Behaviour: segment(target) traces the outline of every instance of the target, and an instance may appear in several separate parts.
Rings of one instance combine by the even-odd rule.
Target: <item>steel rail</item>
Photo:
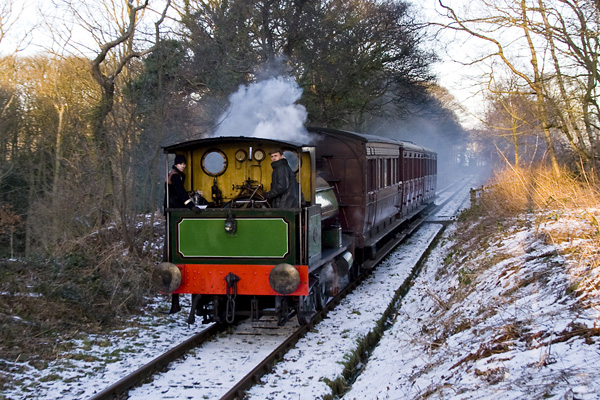
[[[331,300],[329,301],[324,309],[313,316],[308,324],[300,327],[294,332],[279,346],[272,352],[259,364],[226,393],[221,398],[221,400],[239,400],[244,398],[245,392],[255,384],[260,382],[260,378],[267,373],[271,371],[274,365],[278,360],[282,359],[285,353],[291,348],[311,329],[326,316],[327,312],[333,309],[364,280],[373,272],[374,267],[378,264],[401,243],[418,228],[427,222],[427,217],[443,207],[452,198],[457,195],[458,191],[451,195],[445,201],[438,205],[433,204],[421,211],[420,216],[410,223],[407,228],[395,236],[394,240],[390,241],[379,249],[374,258],[366,261],[362,264],[365,268],[358,278],[347,286]],[[417,264],[421,263],[425,256],[423,255]]]
[[[424,222],[429,223],[433,223],[440,224],[446,226],[454,222],[453,218],[429,219],[429,215],[435,215],[436,212],[441,209],[447,204],[465,187],[470,185],[469,180],[462,180],[448,187],[448,191],[450,187],[460,186],[455,191],[442,202],[440,204],[436,204],[434,208],[429,214],[427,218]]]
[[[219,332],[225,329],[225,325],[216,323],[195,335],[161,355],[151,361],[137,370],[123,378],[107,388],[89,398],[89,400],[98,400],[115,399],[127,392],[148,377],[165,368],[172,362],[178,359],[188,352],[189,350],[198,346],[209,339],[213,337]]]
[[[343,288],[336,296],[332,298],[322,310],[315,314],[307,324],[300,327],[290,334],[288,338],[266,357],[221,398],[224,399],[241,399],[244,392],[258,382],[262,376],[270,371],[273,365],[309,331],[326,316],[327,312],[331,311],[368,276],[372,271],[373,266],[377,264],[422,223],[424,218],[420,218],[414,222],[399,236],[382,247],[377,253],[375,258],[366,261],[363,265],[365,269],[355,280]],[[172,362],[178,359],[191,349],[196,347],[227,327],[224,325],[214,324],[183,342],[102,391],[95,394],[88,400],[104,400],[117,398],[139,384],[145,379],[168,366]]]

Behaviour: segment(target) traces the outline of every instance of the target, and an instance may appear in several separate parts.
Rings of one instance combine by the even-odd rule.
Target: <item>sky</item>
[[[424,44],[435,52],[439,59],[432,67],[440,85],[448,90],[462,106],[466,112],[460,115],[461,123],[468,128],[474,128],[480,123],[475,115],[481,115],[484,110],[481,93],[481,85],[479,77],[481,72],[477,66],[468,66],[463,63],[471,57],[477,45],[470,36],[452,31],[431,28],[429,32],[436,35]],[[430,23],[434,22],[441,23],[448,22],[437,0],[420,1],[416,0],[409,0],[412,5],[418,12],[422,22]],[[466,0],[444,0],[445,5],[459,8],[470,2]]]

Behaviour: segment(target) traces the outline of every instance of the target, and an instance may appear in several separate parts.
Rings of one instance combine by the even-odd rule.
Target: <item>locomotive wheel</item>
[[[298,300],[297,318],[300,325],[304,325],[308,324],[317,311],[317,295],[316,290],[320,285],[317,284],[312,286],[307,296],[300,296]]]
[[[315,285],[316,299],[316,310],[319,311],[323,310],[328,302],[330,297],[327,294],[326,286],[319,282]]]

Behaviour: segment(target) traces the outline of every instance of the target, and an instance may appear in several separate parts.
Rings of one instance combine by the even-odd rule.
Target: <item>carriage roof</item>
[[[310,133],[316,133],[335,136],[350,140],[366,143],[382,143],[396,145],[405,149],[408,150],[420,152],[427,152],[434,153],[434,151],[424,147],[416,145],[412,142],[374,135],[364,134],[348,131],[339,130],[327,128],[312,128],[308,128]]]

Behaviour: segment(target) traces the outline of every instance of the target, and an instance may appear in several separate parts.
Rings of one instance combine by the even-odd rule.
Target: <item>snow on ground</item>
[[[129,328],[106,335],[86,335],[85,339],[72,340],[73,351],[62,354],[58,359],[47,364],[45,368],[39,369],[29,363],[7,360],[1,360],[6,372],[11,374],[13,387],[0,394],[0,399],[63,399],[68,400],[85,399],[104,389],[163,353],[192,336],[206,326],[198,325],[187,325],[182,317],[162,315],[159,310],[151,308],[148,316],[133,319]],[[165,298],[156,298],[156,304],[165,305]]]
[[[46,368],[39,369],[28,363],[3,359],[3,365],[12,376],[13,387],[1,394],[7,399],[77,399],[86,398],[107,387],[203,328],[200,324],[188,326],[185,322],[186,314],[182,313],[172,316],[162,314],[169,306],[163,297],[155,301],[161,307],[149,308],[147,316],[133,319],[130,328],[107,335],[89,335],[82,339],[72,341],[73,350],[63,354],[56,360],[47,364]],[[366,287],[348,299],[322,323],[322,327],[306,341],[294,350],[300,354],[313,355],[316,348],[324,348],[325,339],[332,338],[336,344],[331,346],[332,353],[322,355],[316,362],[310,358],[303,367],[301,362],[295,361],[297,370],[315,371],[317,390],[309,396],[312,398],[330,391],[323,381],[323,377],[334,378],[340,371],[344,356],[355,348],[357,338],[369,332],[389,302],[395,289],[401,284],[420,255],[426,243],[416,234],[407,245],[413,249],[400,256],[392,256],[379,268]],[[178,391],[174,382],[168,392],[157,391],[153,394],[140,390],[141,395],[150,398],[189,398],[190,392],[186,390]],[[194,376],[196,365],[192,359],[181,371],[181,381],[189,387],[190,380],[185,376]],[[205,376],[203,382],[221,379],[224,372],[222,368],[213,370],[213,376]],[[429,242],[440,226],[431,226],[422,232]],[[295,391],[296,384],[276,390],[284,393]],[[300,389],[305,394],[306,384],[300,382]],[[320,331],[321,335],[313,335]]]
[[[143,400],[155,398],[200,399],[220,399],[234,385],[246,375],[260,362],[282,343],[297,327],[297,323],[294,319],[278,329],[252,329],[252,322],[244,321],[234,327],[232,333],[218,335],[210,340],[195,348],[183,357],[171,364],[168,370],[154,376],[151,382],[136,388],[129,392],[129,399],[136,399]]]
[[[460,264],[445,266],[453,243],[451,239],[431,254],[427,263],[402,305],[394,324],[374,351],[364,371],[343,399],[409,399],[432,398],[455,399],[600,399],[600,350],[598,336],[598,307],[582,307],[580,299],[571,290],[574,278],[581,275],[582,264],[560,254],[567,254],[572,243],[568,239],[561,243],[553,243],[546,239],[558,230],[574,231],[581,228],[581,219],[566,219],[538,225],[531,215],[526,220],[502,235]]]
[[[331,392],[323,378],[335,379],[343,369],[344,356],[355,349],[357,339],[371,331],[393,296],[395,291],[404,281],[430,241],[440,229],[440,225],[428,225],[384,261],[360,288],[347,298],[321,323],[284,357],[291,365],[281,362],[273,373],[265,378],[268,383],[253,390],[253,398],[260,398],[268,392],[282,393],[288,398],[317,398]],[[77,350],[51,363],[43,370],[38,370],[25,363],[11,363],[16,385],[14,390],[2,394],[8,399],[84,399],[105,388],[173,346],[186,339],[203,327],[199,324],[188,326],[184,321],[186,315],[172,316],[157,314],[133,321],[133,327],[106,337],[94,336],[73,343]],[[218,398],[227,391],[227,387],[219,389],[213,382],[222,381],[228,367],[219,365],[219,349],[213,349],[213,357],[189,357],[184,361],[177,363],[175,373],[164,374],[161,379],[146,387],[136,389],[130,394],[135,398],[157,399],[168,398]],[[248,355],[240,354],[240,362],[245,364],[251,353],[256,353],[256,345],[251,342],[247,343]],[[206,365],[201,365],[203,373],[198,376],[199,364],[213,365],[212,371],[207,371]],[[241,368],[229,365],[232,372]],[[246,363],[251,365],[256,359]]]

